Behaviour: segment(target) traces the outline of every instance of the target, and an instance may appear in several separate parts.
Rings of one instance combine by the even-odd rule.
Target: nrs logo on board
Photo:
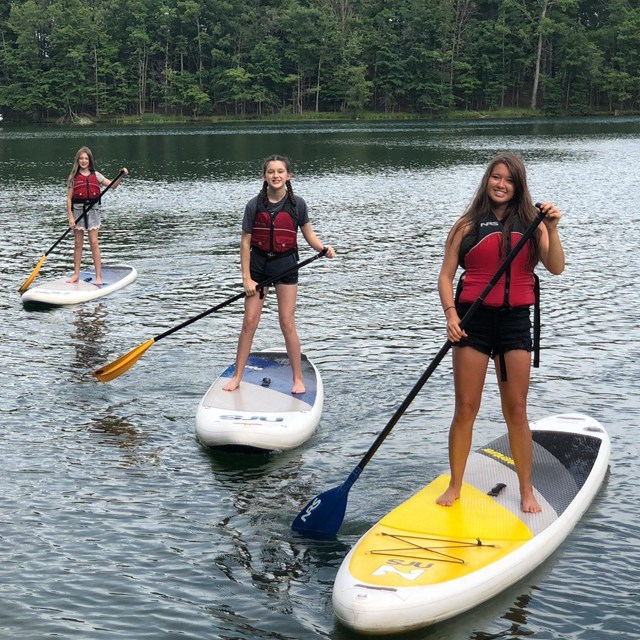
[[[394,559],[390,559],[387,564],[381,566],[372,573],[373,576],[381,576],[389,574],[398,575],[405,579],[413,581],[420,577],[425,571],[427,569],[433,566],[433,563],[429,562],[425,563],[418,561],[408,561],[410,562]],[[404,567],[418,567],[407,571],[399,569],[397,565]]]

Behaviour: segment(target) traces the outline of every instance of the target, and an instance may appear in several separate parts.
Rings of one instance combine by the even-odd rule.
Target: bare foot
[[[79,275],[74,274],[72,277],[66,280],[67,283],[73,283],[78,282],[79,278]]]
[[[460,491],[452,487],[448,487],[446,491],[438,498],[436,499],[436,503],[442,506],[448,507],[452,506],[455,502],[460,496]]]
[[[239,386],[241,381],[237,379],[234,377],[227,383],[223,386],[223,390],[228,391],[232,391],[236,390]]]
[[[523,512],[528,513],[538,513],[542,511],[541,507],[535,498],[532,492],[531,493],[521,497],[521,508]]]
[[[101,280],[100,281],[96,280],[94,284],[96,285],[94,286],[102,286],[102,284],[103,284]]]
[[[294,382],[291,393],[294,394],[304,394],[306,391],[305,384],[301,381],[294,381]]]

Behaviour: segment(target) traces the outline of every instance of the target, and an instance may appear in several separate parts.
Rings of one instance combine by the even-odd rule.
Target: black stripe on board
[[[601,439],[590,435],[560,432],[532,430],[533,441],[542,446],[554,456],[567,468],[580,489],[590,474],[600,450]]]
[[[533,438],[533,455],[532,482],[535,488],[560,515],[571,502],[584,483],[592,469],[600,447],[601,440],[592,436],[572,433],[533,430],[532,434]],[[478,450],[481,455],[487,456],[514,470],[514,465],[507,435],[504,435]]]

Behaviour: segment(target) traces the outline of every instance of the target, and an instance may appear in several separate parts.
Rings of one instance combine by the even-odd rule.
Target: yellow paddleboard
[[[518,482],[506,434],[472,453],[467,464],[461,498],[451,507],[441,507],[434,502],[448,485],[449,475],[442,475],[385,516],[362,537],[343,561],[334,583],[333,604],[337,619],[356,631],[372,634],[396,633],[426,626],[461,613],[492,597],[526,575],[547,558],[568,535],[596,495],[608,469],[610,444],[606,431],[595,419],[579,414],[563,414],[531,424],[534,443],[533,485],[543,513],[526,514],[521,511]]]

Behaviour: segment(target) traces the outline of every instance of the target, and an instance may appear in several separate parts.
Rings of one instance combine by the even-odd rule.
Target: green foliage
[[[521,112],[532,104],[533,88],[537,86],[535,104],[546,114],[640,111],[640,10],[636,0],[344,0],[94,0],[15,0],[0,4],[0,107],[7,118],[37,121],[145,117],[299,116],[324,113],[392,116]]]

